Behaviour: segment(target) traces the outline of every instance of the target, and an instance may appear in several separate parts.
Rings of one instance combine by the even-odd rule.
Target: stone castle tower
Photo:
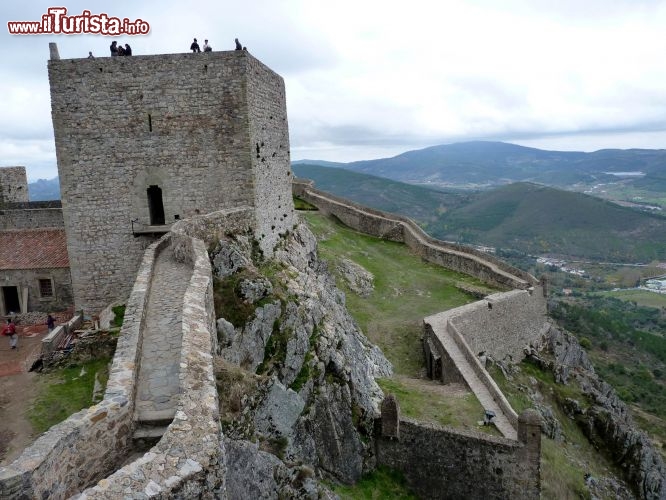
[[[179,219],[226,209],[250,208],[254,219],[248,222],[265,254],[270,255],[279,236],[294,225],[288,133],[284,83],[282,78],[245,51],[60,60],[56,46],[52,43],[49,70],[52,113],[62,201],[76,308],[95,315],[110,302],[129,294],[144,248]]]
[[[28,191],[28,186],[25,166],[17,166],[15,167],[6,167],[0,168],[0,208],[4,203],[29,202]]]

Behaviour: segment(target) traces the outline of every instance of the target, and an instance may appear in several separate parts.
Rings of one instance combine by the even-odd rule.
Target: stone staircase
[[[447,327],[448,318],[441,315],[426,317],[424,321],[430,325],[434,333],[456,368],[469,388],[473,392],[484,409],[494,412],[495,416],[493,423],[503,436],[510,439],[517,440],[517,431],[513,424],[518,419],[514,411],[509,412],[510,407],[506,400],[502,401],[503,396],[498,397],[499,390],[495,385],[496,391],[491,391],[490,384],[495,384],[480,363],[462,337],[451,333]],[[485,371],[486,378],[479,376]]]

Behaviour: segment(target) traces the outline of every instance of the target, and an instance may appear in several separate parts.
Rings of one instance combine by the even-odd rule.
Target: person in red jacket
[[[7,323],[2,330],[2,334],[10,337],[9,342],[11,349],[17,349],[18,336],[16,331],[16,327],[11,318],[7,319]]]

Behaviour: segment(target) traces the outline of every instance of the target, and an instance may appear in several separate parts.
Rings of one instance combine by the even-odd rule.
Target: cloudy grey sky
[[[132,45],[135,54],[185,52],[193,37],[208,38],[215,50],[232,50],[237,36],[250,52],[285,78],[293,160],[306,158],[345,161],[392,156],[410,149],[467,140],[499,140],[547,149],[591,151],[604,148],[666,148],[666,35],[666,0],[419,0],[404,1],[333,0],[234,0],[186,2],[182,0],[91,2],[73,0],[54,4],[68,7],[68,14],[80,14],[84,9],[132,20],[139,18],[151,24],[149,36],[119,37],[118,41]],[[90,49],[97,56],[107,56],[111,38],[98,35],[57,35],[23,36],[8,34],[7,21],[38,21],[53,3],[36,0],[28,2],[3,2],[0,11],[0,166],[26,165],[30,180],[57,176],[47,75],[48,42],[57,41],[62,58],[85,57]]]

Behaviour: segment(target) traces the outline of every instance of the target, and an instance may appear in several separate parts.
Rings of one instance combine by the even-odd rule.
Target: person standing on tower
[[[197,53],[201,52],[199,45],[196,38],[194,38],[193,42],[190,47],[190,51],[191,49],[193,53]]]

